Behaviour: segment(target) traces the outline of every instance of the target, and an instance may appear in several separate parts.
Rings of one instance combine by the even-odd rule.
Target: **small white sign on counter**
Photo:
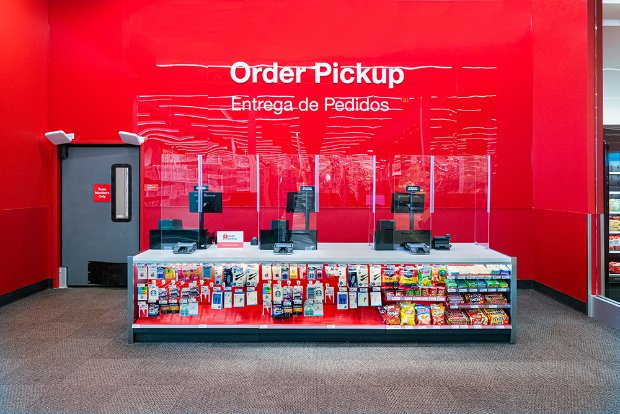
[[[217,231],[217,248],[243,248],[243,231]]]

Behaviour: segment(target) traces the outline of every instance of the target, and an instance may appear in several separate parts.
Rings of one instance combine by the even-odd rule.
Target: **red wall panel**
[[[531,247],[533,238],[542,249],[549,240],[535,235],[532,209],[590,212],[594,179],[590,176],[593,139],[589,132],[588,11],[587,1],[505,2],[468,1],[296,2],[295,8],[278,1],[256,2],[186,1],[181,8],[178,2],[167,0],[84,2],[50,1],[50,128],[76,132],[78,143],[118,143],[117,130],[129,128],[150,138],[142,148],[142,185],[160,182],[146,172],[148,168],[161,166],[161,151],[167,147],[189,154],[261,154],[276,153],[365,154],[388,158],[396,154],[453,155],[492,155],[490,228],[463,222],[472,204],[436,206],[450,208],[437,215],[433,227],[438,233],[451,232],[461,241],[483,240],[489,233],[491,247],[519,257],[519,278],[544,278],[536,272],[541,266]],[[233,84],[225,66],[238,60],[308,66],[317,61],[412,67],[402,85],[391,89],[382,86],[313,84],[308,81],[299,85]],[[387,96],[393,109],[382,121],[368,114],[353,114],[361,119],[342,118],[350,114],[324,112],[283,114],[222,112],[221,105],[232,94],[255,96],[274,95],[322,99],[328,96]],[[330,241],[366,241],[368,213],[362,208],[346,214],[353,219],[342,222],[343,232],[327,224],[339,209],[324,209],[318,222],[319,232]],[[220,220],[215,226],[239,227],[254,233],[253,214],[236,220],[232,208],[222,215],[208,215],[208,220]],[[161,215],[156,201],[149,197],[142,213],[142,247],[146,247],[146,236]],[[339,135],[333,131],[355,132],[358,137]],[[571,185],[570,197],[562,183]],[[187,216],[183,208],[174,215]],[[478,223],[485,218],[478,212]]]
[[[0,243],[0,260],[4,263],[19,263],[11,271],[0,274],[0,295],[27,285],[52,277],[52,258],[47,248],[49,229],[52,220],[51,201],[51,172],[54,161],[54,152],[44,136],[48,125],[48,72],[49,50],[48,1],[35,0],[0,1],[0,93],[2,100],[0,123],[0,141],[2,145],[0,157],[0,224],[3,234]],[[27,249],[15,249],[14,245],[31,246]]]

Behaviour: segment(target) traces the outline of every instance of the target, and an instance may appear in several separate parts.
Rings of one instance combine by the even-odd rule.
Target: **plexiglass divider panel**
[[[260,191],[259,196],[258,215],[261,249],[269,250],[275,242],[291,242],[291,238],[298,241],[297,249],[313,249],[317,239],[317,216],[319,208],[319,193],[316,180],[317,158],[313,155],[302,154],[296,155],[282,154],[272,155],[268,154],[258,156],[258,179]]]
[[[373,210],[373,157],[365,155],[322,155],[318,157],[319,167],[319,196],[321,212],[317,216],[321,242],[372,242]],[[343,222],[347,224],[345,229]]]
[[[254,231],[258,217],[256,205],[259,184],[257,178],[257,159],[255,155],[230,155],[211,154],[202,156],[202,185],[208,187],[204,216],[205,228],[212,233],[219,231],[244,231],[244,241],[249,242],[252,237],[259,236]]]

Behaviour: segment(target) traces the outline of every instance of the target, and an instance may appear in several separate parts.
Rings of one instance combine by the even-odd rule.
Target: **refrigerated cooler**
[[[606,205],[605,216],[606,228],[605,226],[607,244],[606,253],[606,265],[607,272],[605,280],[605,288],[604,295],[616,301],[620,301],[620,127],[605,127],[605,189]]]

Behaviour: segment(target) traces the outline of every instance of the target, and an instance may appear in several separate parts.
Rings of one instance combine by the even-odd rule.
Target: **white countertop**
[[[277,255],[269,250],[259,250],[258,246],[252,246],[248,243],[244,243],[244,248],[231,248],[219,249],[214,245],[205,250],[198,250],[192,254],[175,254],[170,250],[147,250],[133,257],[134,263],[159,263],[230,262],[259,263],[263,262],[272,263],[316,263],[326,264],[335,263],[370,264],[466,264],[511,263],[511,257],[487,248],[482,245],[471,243],[452,243],[452,250],[431,250],[430,255],[413,255],[405,251],[376,251],[366,243],[319,243],[316,251],[296,251],[291,255]]]

